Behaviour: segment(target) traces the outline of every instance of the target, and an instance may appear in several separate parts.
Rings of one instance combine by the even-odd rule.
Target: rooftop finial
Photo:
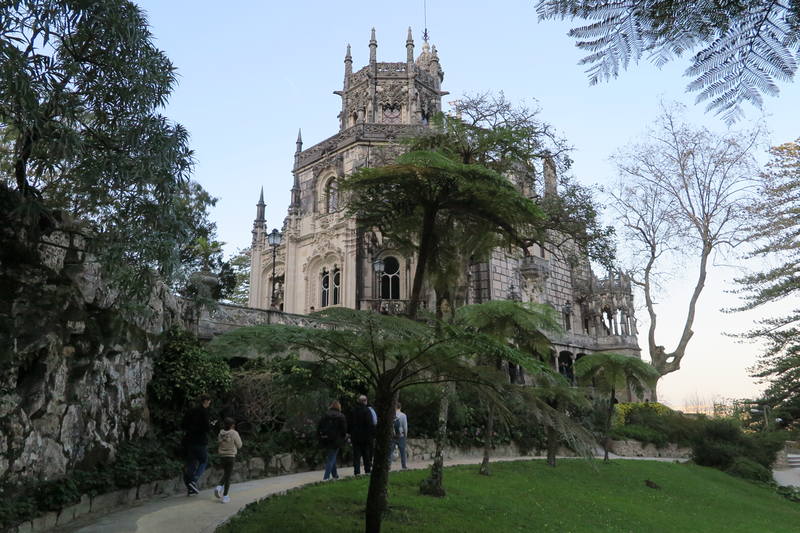
[[[370,53],[370,63],[373,64],[376,62],[376,53],[377,45],[375,28],[373,27],[371,31],[371,38],[369,43]]]
[[[257,204],[257,213],[254,225],[254,229],[264,224],[265,218],[265,205],[263,197],[263,186],[262,186],[259,200]]]
[[[351,51],[351,46],[348,42],[346,50],[345,62],[352,62]]]
[[[406,44],[407,52],[407,62],[410,66],[414,61],[414,44],[411,27],[409,27],[408,32]]]
[[[303,141],[302,140],[301,129],[298,129],[298,134],[296,144],[296,152],[301,152],[302,150]]]
[[[424,20],[423,42],[428,43],[429,39],[429,35],[427,27],[427,1],[423,0]]]

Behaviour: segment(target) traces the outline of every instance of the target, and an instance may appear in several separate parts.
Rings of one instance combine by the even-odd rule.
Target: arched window
[[[341,280],[341,273],[339,267],[334,267],[332,279],[332,302],[334,306],[340,304],[340,298],[341,290],[340,292]]]
[[[392,256],[383,258],[384,266],[384,271],[380,281],[380,295],[381,299],[396,300],[400,299],[400,265],[398,260]]]
[[[325,205],[327,213],[335,213],[338,209],[338,186],[334,178],[331,178],[328,182],[325,188]]]
[[[329,304],[330,282],[331,282],[330,273],[325,269],[323,269],[321,275],[321,307],[327,307]]]

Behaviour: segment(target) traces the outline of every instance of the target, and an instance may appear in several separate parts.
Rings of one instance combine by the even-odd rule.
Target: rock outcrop
[[[118,293],[105,282],[98,265],[86,251],[87,237],[80,225],[61,219],[48,219],[37,226],[22,223],[12,212],[10,198],[0,193],[0,483],[59,477],[73,467],[90,465],[112,459],[119,442],[144,435],[149,427],[146,399],[146,388],[153,371],[153,354],[159,349],[162,333],[181,320],[181,306],[164,286],[154,289],[145,308],[134,313],[121,311]]]

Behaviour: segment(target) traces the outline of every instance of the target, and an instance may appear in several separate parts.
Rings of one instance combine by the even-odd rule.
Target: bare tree
[[[662,113],[649,131],[644,141],[630,145],[614,157],[621,183],[613,198],[613,204],[620,217],[623,237],[632,254],[630,274],[632,280],[644,293],[645,306],[649,316],[648,345],[651,362],[661,376],[678,370],[692,335],[697,303],[705,285],[712,254],[725,252],[746,239],[745,228],[746,210],[758,171],[752,153],[761,135],[759,127],[743,132],[730,132],[723,135],[686,124],[681,118],[682,105],[662,106]],[[678,257],[697,262],[697,271],[692,294],[688,302],[682,333],[674,349],[669,352],[656,339],[658,320],[656,309],[659,277],[667,272]]]

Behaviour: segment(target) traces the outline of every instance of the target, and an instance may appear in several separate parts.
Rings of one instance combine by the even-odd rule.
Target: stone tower
[[[304,314],[331,306],[394,313],[404,312],[410,296],[417,259],[402,254],[376,232],[357,227],[356,221],[345,214],[338,193],[338,181],[360,167],[381,165],[392,161],[401,150],[398,139],[419,133],[441,108],[443,72],[436,48],[425,42],[417,57],[410,28],[405,41],[406,60],[401,62],[378,62],[377,54],[378,42],[373,28],[369,42],[369,62],[354,72],[350,45],[345,51],[343,89],[334,92],[341,98],[338,133],[306,149],[299,134],[296,142],[290,205],[283,227],[283,242],[273,249],[266,242],[263,197],[259,199],[253,230],[250,307]],[[575,251],[567,239],[557,238],[552,242],[564,242],[561,250],[547,249],[536,243],[525,249],[496,249],[488,261],[469,265],[463,290],[467,304],[502,298],[550,304],[560,315],[564,332],[551,335],[554,367],[571,380],[573,361],[590,352],[611,351],[639,355],[630,283],[626,278],[598,279],[592,271],[587,258],[567,259]],[[543,161],[541,191],[544,198],[558,194],[556,167],[551,157]],[[522,373],[509,367],[514,380],[524,380]],[[384,266],[381,273],[372,268],[377,262]],[[526,192],[536,199],[533,189]]]

